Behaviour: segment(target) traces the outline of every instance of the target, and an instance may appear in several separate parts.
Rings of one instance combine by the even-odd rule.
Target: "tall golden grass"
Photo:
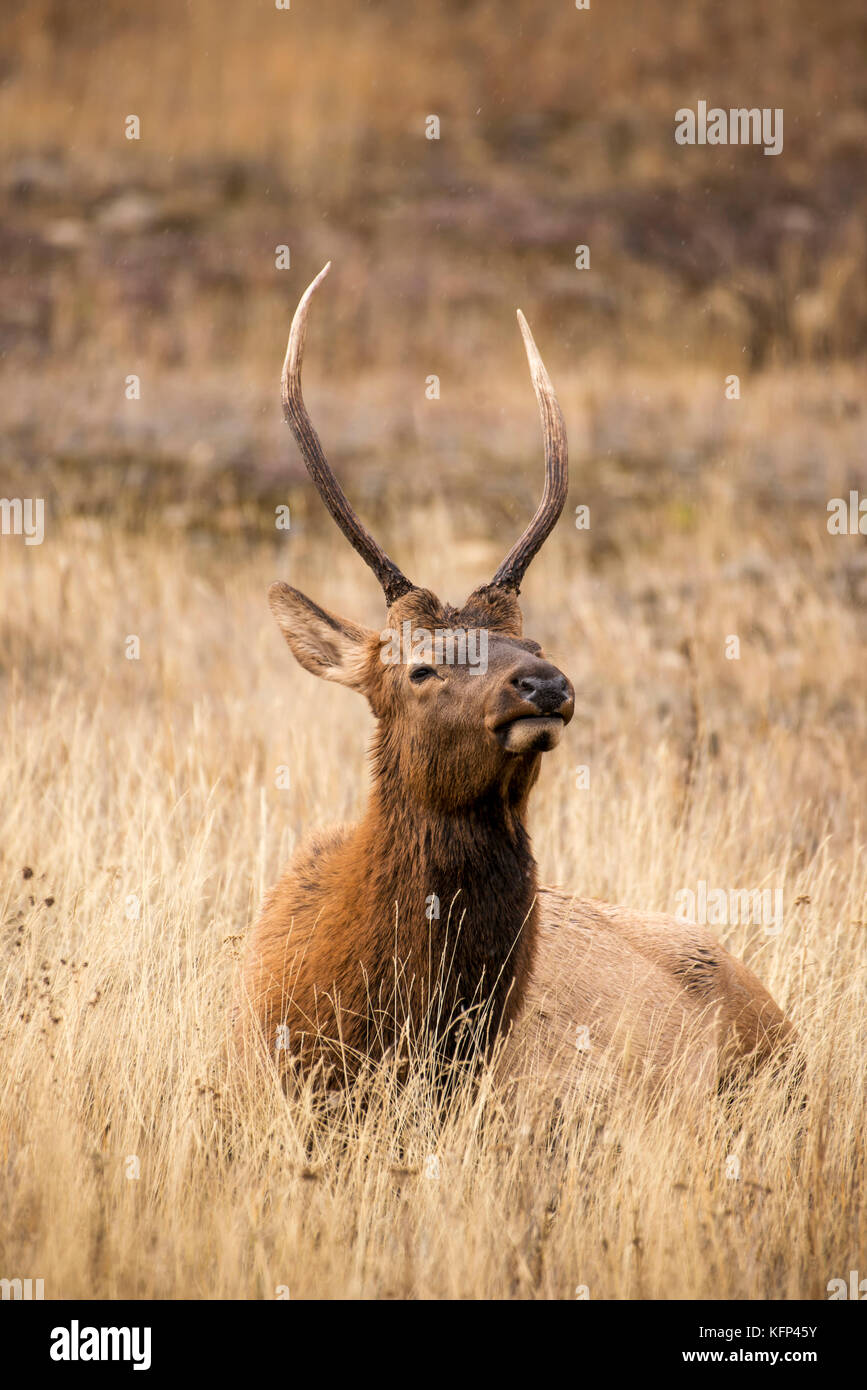
[[[539,1097],[525,1093],[517,1117],[489,1079],[443,1106],[421,1066],[403,1088],[386,1066],[325,1112],[312,1092],[287,1101],[266,1070],[233,1075],[222,1053],[240,935],[299,837],[315,824],[356,815],[363,802],[368,718],[360,698],[316,682],[292,664],[263,603],[267,582],[282,573],[337,610],[375,624],[379,603],[345,544],[324,533],[275,543],[194,545],[156,525],[135,536],[96,519],[66,518],[38,549],[6,537],[0,550],[5,697],[0,765],[0,842],[4,1065],[0,1089],[0,1275],[45,1278],[46,1297],[465,1297],[824,1298],[827,1281],[861,1267],[865,1245],[864,979],[867,962],[867,862],[863,853],[864,635],[826,577],[834,543],[828,537],[812,562],[793,559],[783,538],[768,572],[721,576],[711,556],[719,520],[705,510],[696,536],[671,536],[663,564],[633,550],[604,578],[589,570],[568,527],[550,542],[526,586],[527,629],[546,643],[575,681],[579,710],[561,749],[547,758],[531,821],[543,880],[648,909],[674,910],[674,892],[701,879],[726,886],[784,886],[785,928],[775,937],[752,925],[721,930],[726,944],[749,961],[799,1026],[807,1059],[806,1109],[786,1107],[786,1084],[768,1073],[727,1107],[713,1097],[687,1122],[676,1095],[654,1109],[626,1091],[606,1106],[588,1089],[551,1124]],[[479,557],[462,558],[463,515],[442,510],[434,547],[401,540],[395,548],[409,571],[456,599],[479,578]],[[743,633],[741,661],[723,659],[724,636]],[[575,765],[591,766],[590,791],[576,789]],[[140,659],[125,659],[125,639],[140,637]],[[290,767],[290,789],[275,786],[279,765]]]

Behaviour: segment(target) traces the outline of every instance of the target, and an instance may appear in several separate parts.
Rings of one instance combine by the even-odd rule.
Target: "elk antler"
[[[523,338],[535,393],[539,404],[545,450],[546,474],[542,499],[534,516],[493,577],[492,585],[518,592],[528,566],[558,521],[565,503],[568,486],[568,453],[564,421],[554,390],[523,314],[518,309],[517,316]]]
[[[301,369],[309,304],[314,293],[330,269],[330,261],[311,283],[300,300],[292,322],[282,374],[282,398],[285,418],[293,432],[308,471],[322,499],[344,535],[376,575],[389,606],[398,598],[415,587],[381,549],[354,512],[328,463],[318,436],[310,420],[303,400],[301,386]]]

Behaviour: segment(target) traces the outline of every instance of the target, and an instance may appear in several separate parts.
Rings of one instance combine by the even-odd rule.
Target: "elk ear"
[[[269,588],[269,605],[295,658],[311,674],[360,690],[366,690],[369,646],[375,634],[367,629],[343,619],[321,608],[299,591],[282,582],[276,582]]]

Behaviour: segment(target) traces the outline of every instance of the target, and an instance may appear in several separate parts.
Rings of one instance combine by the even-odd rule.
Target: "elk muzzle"
[[[567,677],[553,665],[539,658],[531,658],[507,674],[499,691],[496,705],[487,718],[488,727],[504,750],[515,755],[548,751],[558,744],[564,727],[572,717],[574,710],[574,690]]]

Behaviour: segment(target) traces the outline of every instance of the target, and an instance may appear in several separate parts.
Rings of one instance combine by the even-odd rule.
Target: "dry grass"
[[[267,1077],[227,1078],[220,1054],[239,935],[300,835],[317,822],[356,814],[363,801],[366,714],[359,698],[316,682],[291,664],[262,602],[267,582],[286,571],[318,598],[363,620],[378,620],[371,584],[359,598],[359,562],[325,537],[292,536],[290,550],[182,545],[158,528],[133,538],[99,522],[68,518],[39,549],[4,539],[2,643],[6,699],[0,768],[4,1063],[0,1094],[0,1269],[45,1280],[48,1297],[271,1297],[283,1285],[296,1297],[571,1297],[585,1284],[593,1297],[823,1297],[827,1280],[859,1267],[866,1236],[863,1079],[867,882],[860,821],[865,753],[864,628],[827,579],[839,553],[828,540],[812,564],[779,550],[768,573],[729,576],[693,558],[713,553],[716,521],[706,512],[697,539],[672,537],[664,564],[629,553],[614,582],[590,574],[567,527],[550,544],[527,585],[527,627],[554,650],[578,687],[578,713],[563,747],[548,760],[531,823],[544,878],[641,907],[674,910],[674,891],[702,879],[728,886],[785,886],[785,929],[774,938],[751,926],[722,931],[727,943],[750,960],[803,1030],[808,1069],[808,1109],[786,1112],[781,1087],[765,1077],[729,1112],[714,1101],[687,1125],[676,1103],[653,1114],[625,1095],[605,1117],[589,1093],[552,1134],[529,1096],[523,1118],[504,1114],[495,1092],[463,1093],[445,1114],[420,1074],[404,1092],[384,1068],[370,1087],[323,1116],[309,1095],[288,1104]],[[456,598],[479,577],[475,561],[448,566],[465,518],[439,517],[438,557],[402,548],[401,559]],[[741,662],[724,662],[720,643],[736,616],[746,637]],[[591,765],[591,791],[574,789],[576,764]],[[141,660],[124,659],[124,638],[141,636]],[[278,764],[291,766],[291,790],[274,787]],[[725,1176],[730,1154],[740,1158],[740,1181]],[[683,634],[693,639],[691,668],[678,648]],[[426,1177],[429,1155],[439,1157],[441,1178]],[[693,774],[684,816],[686,764]]]
[[[862,362],[867,343],[864,15],[860,1],[617,6],[453,1],[430,7],[244,3],[12,0],[0,73],[0,398],[2,495],[46,498],[46,543],[0,536],[0,964],[4,1066],[0,1086],[0,1277],[44,1278],[47,1297],[303,1297],[575,1297],[816,1297],[866,1260],[864,1037],[867,889],[862,820],[867,759],[865,538],[827,536],[826,500],[864,486]],[[291,307],[328,257],[336,266],[311,328],[305,393],[347,489],[401,566],[453,600],[493,570],[538,495],[538,429],[513,313],[524,307],[562,398],[574,459],[572,504],[590,504],[591,530],[561,525],[531,572],[526,591],[527,630],[555,653],[578,689],[576,716],[536,795],[532,827],[543,879],[637,907],[673,911],[679,887],[784,887],[784,930],[723,929],[799,1024],[807,1058],[808,1109],[785,1110],[785,1087],[766,1077],[729,1110],[712,1101],[698,1117],[623,1096],[608,1113],[588,1091],[553,1130],[531,1093],[516,1118],[489,1087],[442,1110],[420,1071],[403,1091],[386,1069],[328,1114],[309,1095],[287,1104],[267,1076],[228,1077],[221,1048],[240,935],[302,833],[362,808],[368,719],[360,700],[295,669],[266,611],[265,588],[278,576],[371,626],[380,618],[371,583],[323,521],[280,422],[276,383]],[[785,108],[785,155],[673,145],[673,112],[698,100]],[[288,487],[294,525],[287,550],[274,544],[273,511]],[[574,270],[574,246],[591,244],[592,271]],[[141,116],[142,141],[124,140],[123,119]],[[422,137],[429,112],[442,117],[441,141]],[[724,400],[723,378],[740,374],[741,400]],[[141,376],[141,401],[124,399],[126,375]],[[275,246],[291,245],[291,270],[275,269]],[[741,636],[741,660],[724,659],[727,635]],[[124,659],[127,635],[141,637],[140,660]],[[425,378],[436,373],[443,396],[426,401]],[[577,765],[590,765],[591,790],[576,788]]]

